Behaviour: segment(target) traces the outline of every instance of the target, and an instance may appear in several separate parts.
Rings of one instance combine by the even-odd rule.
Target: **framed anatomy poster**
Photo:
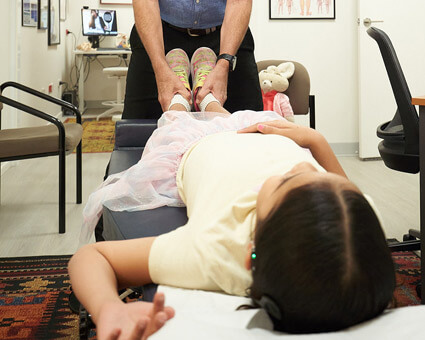
[[[336,17],[335,6],[336,0],[269,0],[269,18],[272,20],[299,19],[335,19]]]

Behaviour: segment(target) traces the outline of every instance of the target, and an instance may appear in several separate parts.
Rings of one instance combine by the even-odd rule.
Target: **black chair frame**
[[[65,233],[65,191],[66,177],[65,158],[66,154],[65,135],[65,129],[63,123],[55,117],[4,96],[3,93],[6,88],[14,88],[62,107],[71,110],[75,114],[77,123],[81,124],[81,115],[78,109],[70,103],[50,96],[21,84],[14,82],[5,82],[0,87],[0,102],[42,119],[53,124],[58,128],[59,138],[58,152],[52,152],[0,158],[0,162],[20,160],[34,158],[53,156],[59,155],[59,233]],[[76,149],[76,204],[82,204],[82,146],[80,141]],[[1,128],[1,119],[0,120],[0,130]]]
[[[397,171],[409,173],[418,173],[420,169],[419,148],[420,148],[419,137],[419,117],[415,107],[412,103],[412,97],[406,80],[392,42],[385,32],[375,27],[370,27],[367,31],[368,35],[376,41],[379,47],[390,82],[397,106],[397,110],[394,118],[390,121],[380,125],[377,130],[377,136],[383,139],[378,146],[379,151],[387,167]],[[425,232],[424,230],[418,231],[419,230],[410,229],[408,234],[403,236],[403,242],[390,242],[389,247],[392,252],[405,251],[415,251],[424,249],[425,241],[421,234]],[[424,288],[425,276],[424,270],[421,270],[421,280],[416,289],[422,303],[425,304]],[[419,200],[422,201],[423,195],[421,188]],[[421,259],[421,267],[424,268],[425,260]],[[421,225],[423,219],[425,214],[421,213]]]
[[[309,95],[309,123],[311,128],[314,129],[316,128],[316,124],[315,109],[315,95]]]

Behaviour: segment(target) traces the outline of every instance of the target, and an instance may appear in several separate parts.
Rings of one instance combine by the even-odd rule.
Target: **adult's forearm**
[[[162,25],[158,0],[133,0],[133,5],[136,29],[143,44],[148,54],[152,64],[155,74],[162,71],[160,70],[164,67],[168,67],[165,58],[165,51],[164,46]]]
[[[225,53],[235,55],[241,44],[247,31],[249,23],[252,7],[252,0],[228,0],[227,2],[223,24],[221,29],[220,48],[220,54]]]
[[[226,5],[225,14],[221,30],[220,41],[220,54],[225,54],[235,55],[237,52],[244,38],[248,28],[252,7],[252,0],[228,0]],[[229,62],[222,59],[217,62],[215,69],[216,74],[218,74],[218,78],[227,79],[229,67]],[[223,103],[226,98],[222,98],[222,105]],[[226,86],[227,88],[227,81]]]

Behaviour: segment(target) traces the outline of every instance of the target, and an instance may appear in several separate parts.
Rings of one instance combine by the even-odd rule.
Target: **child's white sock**
[[[169,104],[168,110],[170,110],[171,106],[175,104],[179,104],[183,105],[186,109],[187,112],[191,112],[191,107],[189,104],[189,103],[181,94],[177,93],[178,94],[175,94],[171,101],[170,106]]]
[[[217,102],[220,106],[221,104],[218,99],[216,99],[212,93],[208,93],[204,98],[199,105],[201,112],[204,112],[206,108],[210,103],[215,102]]]

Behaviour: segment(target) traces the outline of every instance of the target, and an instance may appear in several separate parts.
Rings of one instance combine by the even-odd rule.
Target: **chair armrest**
[[[115,135],[115,149],[118,149],[132,147],[144,147],[147,141],[153,132],[157,127],[157,120],[151,119],[128,119],[126,120],[121,120],[116,122]]]
[[[3,93],[4,89],[8,87],[12,87],[20,90],[40,98],[50,102],[69,109],[75,113],[76,117],[77,123],[81,124],[81,114],[77,107],[70,103],[43,93],[18,83],[9,81],[4,83],[0,86],[0,93]]]
[[[47,121],[53,124],[58,128],[59,134],[59,146],[60,150],[65,150],[65,129],[63,123],[55,117],[21,103],[0,95],[0,102],[13,107],[21,111],[23,111]],[[0,127],[1,129],[1,124]]]

